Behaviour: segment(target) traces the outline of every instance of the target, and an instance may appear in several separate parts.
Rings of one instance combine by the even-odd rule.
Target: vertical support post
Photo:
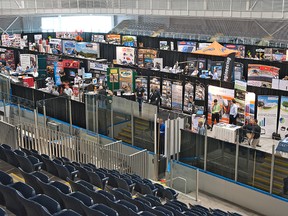
[[[68,101],[69,113],[69,117],[70,129],[70,133],[72,136],[73,131],[72,116],[72,112],[71,101],[71,97],[69,97]]]
[[[6,106],[6,101],[7,100],[3,99],[3,103],[4,113],[4,119],[6,123],[7,121],[8,117],[7,119]]]
[[[134,145],[134,133],[135,135],[134,131],[135,133],[134,117],[133,102],[131,102],[131,107],[130,105],[131,109],[131,141],[133,147]]]
[[[19,101],[19,98],[18,101],[17,105],[18,109],[18,119],[20,125],[21,122],[21,109]]]
[[[205,125],[205,135],[204,150],[204,169],[206,172],[207,166],[207,125]]]
[[[89,130],[89,117],[88,119],[89,116],[88,111],[89,113],[88,108],[88,98],[86,97],[88,97],[86,93],[85,96],[85,110],[86,124],[86,130]]]
[[[111,108],[111,138],[114,138],[114,121],[113,116],[114,118],[113,109],[113,103],[112,101]]]
[[[254,157],[253,155],[254,159],[253,164],[253,174],[252,179],[253,177],[252,182],[252,186],[254,186],[255,179],[256,165],[256,150],[253,149],[254,153]]]
[[[158,130],[157,125],[157,114],[155,114],[154,117],[154,170],[155,180],[158,180],[158,156],[157,145],[158,147],[157,136],[158,131],[157,128]]]
[[[181,140],[181,136],[180,125],[180,118],[177,118],[177,126],[176,131],[177,141],[176,139],[177,145],[177,161],[179,161],[179,152]]]
[[[273,190],[273,180],[274,170],[275,154],[275,145],[273,142],[272,149],[272,156],[271,165],[270,180],[270,194],[272,194]]]
[[[47,121],[46,110],[45,99],[43,102],[43,108],[44,122],[44,126],[46,130],[47,127]]]
[[[167,133],[165,133],[166,138],[167,137],[166,141],[167,141],[165,146],[166,148],[167,155],[166,170],[167,170],[169,164],[169,162],[171,167],[171,164],[171,133],[171,121],[172,120],[168,119],[166,129]],[[170,167],[170,173],[169,173],[166,171],[165,171],[166,175],[166,178],[169,182],[169,186],[172,187],[172,171],[173,169],[174,168]],[[173,133],[175,130],[175,125],[174,123],[174,128]],[[175,140],[174,140],[173,139],[173,143],[175,143]],[[174,145],[173,148],[174,150]],[[173,153],[175,153],[174,151]],[[175,136],[174,138],[175,139]]]
[[[236,143],[236,148],[235,163],[235,171],[234,180],[237,181],[238,179],[238,164],[239,150],[239,142]]]
[[[195,196],[196,202],[198,202],[199,192],[199,169],[196,169],[196,192]]]
[[[96,105],[95,102],[95,96],[93,96],[92,101],[92,121],[93,119],[92,124],[93,124],[92,127],[93,125],[92,129],[94,133],[96,131],[95,120],[95,112],[97,112],[96,108],[95,108],[97,104],[98,107],[98,102]],[[97,103],[97,98],[96,101]]]
[[[95,118],[96,126],[95,124],[96,128],[96,131],[94,132],[99,133],[99,100],[96,99],[96,103],[95,107],[96,105],[96,110],[95,115],[96,113],[96,120]],[[101,104],[103,104],[103,101],[101,101]],[[102,100],[102,98],[99,99]]]

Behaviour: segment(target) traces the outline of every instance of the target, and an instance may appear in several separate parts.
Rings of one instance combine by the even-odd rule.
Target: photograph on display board
[[[180,82],[173,82],[172,85],[172,109],[182,110],[182,101],[183,89],[182,82],[178,81]]]
[[[77,32],[56,32],[56,38],[71,39],[77,39],[75,38],[79,35],[78,34]]]
[[[224,48],[225,47],[229,49],[239,51],[239,52],[238,56],[236,53],[236,57],[239,58],[244,58],[245,56],[245,46],[243,45],[227,44],[224,44]]]
[[[138,49],[138,63],[139,67],[143,68],[152,69],[154,67],[153,62],[156,57],[157,59],[157,50],[151,49]]]
[[[120,88],[124,90],[125,93],[130,93],[134,90],[133,81],[133,70],[124,68],[120,68],[119,70],[119,74]]]
[[[269,88],[273,87],[272,86],[272,79],[277,79],[279,76],[279,72],[280,68],[275,67],[271,66],[256,64],[248,64],[248,79],[247,84],[253,86]]]
[[[162,88],[162,98],[161,105],[162,107],[171,108],[172,106],[172,82],[169,80],[163,79]]]
[[[224,62],[211,62],[211,73],[212,79],[217,80],[221,80],[222,73],[223,63]]]
[[[279,120],[278,133],[280,134],[281,138],[284,138],[288,133],[288,97],[286,96],[281,96],[281,103],[280,107]]]
[[[178,41],[177,44],[177,50],[180,52],[192,53],[192,52],[196,51],[197,44],[196,42],[188,41]]]
[[[118,47],[120,46],[116,47],[116,54],[117,64],[126,65],[126,64],[130,64],[134,65],[135,63],[135,48],[129,47]]]
[[[136,36],[126,35],[124,36],[122,36],[122,45],[126,46],[137,47],[137,38]]]
[[[230,107],[232,103],[232,99],[234,98],[234,91],[233,89],[229,89],[213,86],[210,85],[208,88],[208,124],[211,125],[212,123],[212,108],[214,104],[214,100],[217,99],[217,102],[220,106],[221,110],[219,114],[220,114],[219,122],[229,123],[229,119]],[[214,124],[216,123],[215,121]]]
[[[58,56],[48,55],[47,54],[46,63],[47,61],[46,66],[46,70],[47,74],[50,74],[50,76],[54,74],[54,62],[58,62],[59,58]]]
[[[77,42],[75,48],[77,57],[91,58],[95,59],[99,57],[100,55],[100,51],[99,44],[97,43],[81,42]]]
[[[135,83],[140,82],[143,88],[144,88],[144,92],[143,99],[144,101],[148,101],[148,81],[147,77],[143,77],[139,76],[141,77],[136,77]]]
[[[104,35],[94,35],[96,34],[92,35],[92,40],[91,38],[92,42],[105,42],[105,40]]]
[[[272,48],[265,48],[264,51],[264,58],[268,60],[277,61],[286,61],[286,49]]]
[[[265,58],[265,50],[261,48],[257,48],[259,49],[256,49],[256,53],[255,58],[261,60]]]
[[[70,55],[75,55],[76,53],[76,41],[68,40],[63,40],[62,43],[63,54]]]
[[[238,115],[237,121],[237,125],[244,125],[245,123],[245,100],[246,92],[238,89],[235,89],[235,99],[238,109],[237,111]]]
[[[241,63],[235,62],[234,69],[234,80],[242,80],[243,76],[243,64]]]
[[[50,37],[49,42],[50,50],[52,51],[46,50],[49,52],[47,53],[57,54],[61,54],[62,50],[62,41],[61,39],[57,39],[51,38]]]
[[[153,70],[162,70],[163,68],[163,58],[155,58],[153,59],[153,63],[154,65]]]
[[[258,95],[257,110],[257,115],[258,123],[261,128],[261,133],[265,136],[271,137],[273,132],[276,132],[277,122],[278,102],[278,96],[277,96]]]
[[[110,44],[120,45],[121,43],[121,35],[115,34],[107,34],[106,37],[106,42]]]
[[[159,49],[162,50],[169,50],[170,48],[169,44],[168,46],[168,41],[160,41],[159,44]]]
[[[195,92],[195,100],[205,100],[205,87],[204,85],[200,83],[196,83]]]
[[[189,82],[188,81],[185,85],[184,100],[183,111],[191,113],[193,112],[194,104],[194,87],[193,83]]]
[[[55,85],[60,86],[62,84],[61,77],[63,76],[64,72],[63,62],[54,62],[54,77]]]
[[[150,77],[150,86],[149,95],[149,99],[150,99],[153,93],[152,90],[153,88],[158,91],[160,91],[160,78],[156,77]]]
[[[9,47],[11,47],[20,48],[21,42],[21,34],[11,34],[13,35],[6,34],[2,34],[1,37],[2,46]]]

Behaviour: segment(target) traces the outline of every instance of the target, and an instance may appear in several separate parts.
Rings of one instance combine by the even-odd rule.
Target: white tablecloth
[[[235,126],[227,124],[219,123],[221,124],[214,125],[213,128],[212,133],[212,137],[221,140],[226,141],[231,143],[235,143],[236,142],[237,134],[237,130],[241,127],[239,126]]]

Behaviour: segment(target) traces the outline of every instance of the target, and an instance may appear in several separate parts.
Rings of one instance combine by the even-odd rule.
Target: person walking
[[[143,98],[145,90],[140,81],[137,81],[135,92],[136,94],[136,99],[139,105],[139,111],[141,114],[142,110],[142,106]]]
[[[219,105],[217,99],[214,99],[214,103],[212,107],[212,119],[211,132],[214,124],[215,119],[217,124],[218,122],[219,124],[220,117],[220,113],[221,109],[220,104]]]
[[[234,99],[232,99],[232,104],[230,108],[229,117],[229,124],[231,124],[236,125],[237,123],[238,112],[238,108],[236,102],[236,100]]]
[[[256,119],[254,120],[253,131],[253,139],[251,143],[252,147],[255,148],[257,147],[255,146],[260,147],[262,146],[258,143],[260,143],[261,127],[258,124],[258,120]]]

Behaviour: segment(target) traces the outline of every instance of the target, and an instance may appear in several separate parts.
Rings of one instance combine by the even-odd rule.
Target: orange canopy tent
[[[221,56],[225,57],[232,53],[235,53],[236,57],[238,55],[240,55],[240,51],[228,49],[220,44],[216,41],[215,40],[212,44],[205,48],[201,50],[196,50],[198,51],[193,52],[193,54],[212,55],[213,56]]]

